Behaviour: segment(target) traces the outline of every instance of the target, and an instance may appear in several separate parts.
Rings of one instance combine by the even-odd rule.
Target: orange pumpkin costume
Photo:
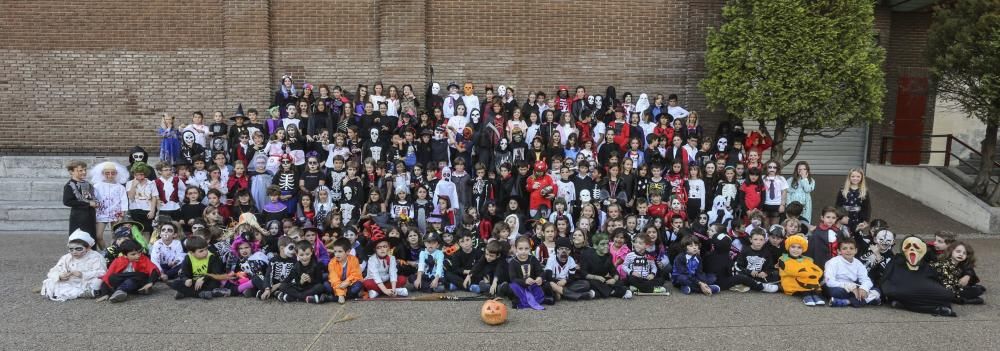
[[[793,257],[786,253],[780,257],[778,264],[781,288],[785,294],[790,295],[802,292],[819,292],[821,289],[820,280],[823,273],[822,269],[815,264],[811,258],[805,256]],[[785,240],[786,251],[793,244],[797,244],[801,246],[805,252],[808,248],[808,242],[802,235],[794,235]]]

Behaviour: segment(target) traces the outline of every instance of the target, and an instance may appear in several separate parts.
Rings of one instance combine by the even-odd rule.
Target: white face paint
[[[580,198],[581,202],[586,203],[587,203],[591,201],[591,193],[589,190],[585,189],[580,192]]]
[[[588,96],[587,99],[588,104],[593,105],[595,102],[595,97],[591,95],[592,96]]]
[[[290,106],[286,109],[288,116],[294,116],[296,113],[296,107],[292,106]]]
[[[182,136],[183,140],[186,145],[192,145],[195,141],[195,136],[193,132],[191,131],[185,131]]]
[[[502,97],[506,97],[507,90],[506,86],[502,85],[499,85],[497,89],[497,92],[498,96]]]
[[[434,95],[438,95],[440,91],[440,85],[437,83],[432,83],[431,88],[431,93]]]
[[[682,207],[682,206],[681,202],[677,199],[676,198],[672,200],[671,201],[671,208],[676,211],[679,211]]]

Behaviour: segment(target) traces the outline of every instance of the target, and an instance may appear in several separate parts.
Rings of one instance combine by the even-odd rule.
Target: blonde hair
[[[859,168],[854,168],[849,171],[845,180],[844,185],[841,191],[841,195],[846,198],[850,190],[851,184],[850,179],[852,174],[856,172],[861,175],[861,180],[858,185],[859,195],[862,200],[866,198],[867,194],[866,176],[863,169]]]

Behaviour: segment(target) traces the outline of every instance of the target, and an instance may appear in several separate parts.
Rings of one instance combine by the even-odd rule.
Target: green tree
[[[874,29],[874,6],[872,0],[729,0],[723,9],[724,24],[720,28],[711,30],[708,36],[706,57],[707,77],[699,83],[712,108],[721,108],[737,118],[758,121],[762,131],[774,139],[771,158],[789,165],[809,137],[837,135],[846,128],[867,122],[880,120],[885,92],[883,70],[884,50],[877,45]],[[799,132],[794,144],[785,142],[788,129]],[[768,120],[776,123],[772,134],[764,126]]]
[[[942,97],[955,101],[962,111],[984,122],[987,127],[981,146],[982,159],[979,172],[973,184],[973,192],[987,197],[990,203],[1000,203],[1000,186],[994,187],[992,194],[988,194],[1000,122],[1000,0],[950,0],[938,2],[929,34],[928,50],[933,76],[938,92]]]

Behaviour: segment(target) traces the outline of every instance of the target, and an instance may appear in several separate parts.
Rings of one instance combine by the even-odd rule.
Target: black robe
[[[70,207],[70,213],[68,234],[72,234],[77,229],[87,232],[93,237],[96,232],[96,209],[90,206],[90,201],[96,201],[94,197],[94,189],[92,185],[85,181],[77,182],[73,180],[69,180],[64,186],[63,195],[63,205]]]
[[[900,254],[887,265],[881,284],[882,292],[888,301],[897,303],[899,307],[918,313],[937,314],[944,308],[950,309],[953,293],[941,283],[934,269],[922,259],[918,266],[918,270],[909,270],[904,255]]]

